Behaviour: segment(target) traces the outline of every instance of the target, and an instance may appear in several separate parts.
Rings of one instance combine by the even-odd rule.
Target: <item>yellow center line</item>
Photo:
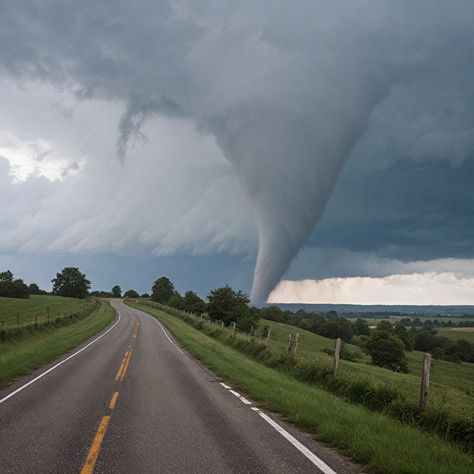
[[[85,462],[81,471],[81,474],[92,474],[94,469],[104,436],[109,422],[110,416],[104,416],[102,419],[93,441]]]
[[[132,352],[130,349],[127,360],[126,360],[120,379],[120,381],[123,381],[123,379],[127,370],[131,357]]]
[[[116,375],[115,381],[117,381],[120,377],[123,371],[125,364],[127,358],[130,351],[130,350],[126,352],[119,369]]]
[[[112,410],[116,407],[115,406],[119,393],[120,392],[114,392],[114,394],[112,396],[111,400],[109,404],[109,409]]]

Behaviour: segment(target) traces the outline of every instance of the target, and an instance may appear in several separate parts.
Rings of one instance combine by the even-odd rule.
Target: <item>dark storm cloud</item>
[[[311,1],[297,2],[277,1],[225,3],[221,1],[193,2],[140,1],[136,2],[6,1],[0,5],[0,63],[4,73],[23,80],[40,78],[74,90],[78,97],[114,100],[127,105],[119,123],[118,154],[124,156],[131,138],[141,133],[144,122],[155,114],[186,117],[212,136],[233,167],[251,201],[259,232],[259,246],[253,291],[255,300],[265,299],[320,219],[342,167],[351,154],[365,156],[355,174],[380,167],[387,173],[394,171],[391,182],[405,178],[386,158],[430,162],[434,159],[463,162],[471,157],[473,118],[470,106],[474,96],[473,8],[471,0],[441,1]],[[389,245],[420,247],[427,234],[414,225],[414,214],[405,215],[404,198],[399,204],[395,194],[386,204],[396,203],[395,209],[377,209],[376,224],[386,223],[383,214],[395,214],[391,220],[405,235],[379,225],[354,236],[354,246],[367,246],[371,235],[374,246]],[[440,226],[433,213],[428,213],[423,228]],[[370,187],[371,178],[356,180],[355,185]],[[421,199],[420,215],[432,201]],[[454,216],[450,221],[464,227],[465,223]],[[349,201],[340,216],[354,207]],[[436,167],[426,166],[427,172],[436,173]],[[415,200],[414,189],[406,192]]]

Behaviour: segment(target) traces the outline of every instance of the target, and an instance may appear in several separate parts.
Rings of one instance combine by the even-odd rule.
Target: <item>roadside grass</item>
[[[57,328],[52,327],[40,332],[32,333],[16,341],[0,342],[0,387],[6,386],[16,378],[27,374],[36,368],[47,363],[82,343],[106,327],[115,317],[115,312],[108,302],[100,301],[98,307],[91,313],[82,319],[66,326]]]
[[[177,318],[156,309],[134,303],[130,304],[160,319],[182,345],[218,375],[229,381],[266,409],[278,412],[287,420],[315,435],[318,439],[338,448],[357,462],[364,464],[364,471],[381,473],[412,473],[427,474],[470,473],[474,467],[470,456],[438,438],[401,423],[379,413],[372,412],[358,405],[349,403],[321,389],[301,382],[257,362],[238,351],[199,331]]]
[[[48,307],[51,321],[60,315],[64,316],[66,314],[78,311],[87,303],[87,300],[49,295],[32,295],[26,299],[0,297],[0,329],[14,327],[17,325],[17,316],[19,316],[19,322],[21,326],[36,322],[36,316],[39,324],[47,322],[48,316]]]
[[[430,382],[431,388],[430,393],[432,403],[438,406],[448,406],[451,411],[455,410],[462,413],[474,411],[474,363],[454,363],[433,358],[431,367]],[[416,400],[419,395],[420,381],[423,353],[418,351],[406,352],[409,374],[402,374],[374,366],[370,364],[371,360],[358,346],[351,344],[345,344],[346,348],[353,354],[357,356],[357,362],[342,360],[340,364],[341,373],[350,373],[362,377],[367,377],[382,382],[388,386],[392,386],[404,391],[411,399]],[[300,334],[298,353],[304,357],[311,358],[329,366],[332,362],[332,358],[322,351],[334,349],[334,341],[292,325],[266,320],[260,320],[259,327],[267,325],[271,327],[270,344],[283,349],[288,346],[289,333]]]

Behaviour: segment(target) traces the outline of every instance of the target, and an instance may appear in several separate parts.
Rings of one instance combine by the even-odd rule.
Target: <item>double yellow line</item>
[[[130,360],[132,352],[132,350],[130,346],[129,347],[129,348],[125,354],[119,369],[116,375],[115,381],[123,381],[123,379],[127,370]]]
[[[110,415],[105,415],[102,419],[100,423],[80,474],[93,474],[94,469],[105,434],[110,419]],[[115,378],[115,381],[121,383],[123,380],[129,365],[132,353],[132,347],[130,345],[123,358],[120,366]],[[113,410],[115,407],[119,393],[117,390],[113,394],[108,406],[109,410]],[[138,333],[138,320],[133,333],[133,338],[136,338]]]

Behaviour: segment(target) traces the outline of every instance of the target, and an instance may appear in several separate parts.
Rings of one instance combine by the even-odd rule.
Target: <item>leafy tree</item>
[[[113,297],[116,298],[121,298],[122,296],[122,291],[119,285],[116,285],[112,288],[111,292]]]
[[[353,336],[353,331],[352,324],[347,319],[343,318],[336,317],[332,317],[325,321],[321,327],[320,334],[326,337],[334,339],[336,338],[340,338],[347,342],[350,342]]]
[[[408,367],[404,349],[404,344],[400,338],[386,330],[377,328],[371,335],[365,343],[365,347],[369,355],[371,356],[373,364],[379,366],[400,372],[408,372]]]
[[[355,331],[357,335],[365,335],[369,336],[370,334],[370,330],[368,322],[364,319],[357,319],[354,323],[354,325]]]
[[[183,297],[179,294],[180,293],[175,291],[173,295],[168,301],[167,304],[168,305],[179,310],[184,310],[184,302]]]
[[[31,283],[28,287],[28,293],[31,295],[43,295],[48,293],[40,288],[36,283]]]
[[[141,298],[150,298],[150,295],[147,293],[145,293],[141,295]]]
[[[83,298],[87,297],[90,286],[90,282],[82,272],[76,267],[66,267],[61,272],[56,274],[56,278],[52,279],[53,287],[53,292],[55,295],[62,296],[79,298]]]
[[[173,283],[166,277],[161,277],[154,282],[152,289],[151,299],[159,303],[163,304],[167,304],[170,299],[174,295],[175,291]]]
[[[28,287],[21,279],[14,279],[13,275],[11,271],[7,270],[8,271],[0,272],[0,296],[14,298],[29,298]]]
[[[184,296],[183,301],[183,309],[186,311],[191,312],[195,314],[203,314],[206,310],[206,304],[195,292],[191,291],[187,291]]]
[[[236,322],[239,329],[244,330],[250,329],[253,324],[255,327],[258,320],[258,309],[249,309],[250,297],[241,291],[234,291],[230,286],[225,286],[211,291],[208,296],[208,302],[207,309],[210,319],[223,321],[226,324]]]
[[[135,290],[131,289],[128,290],[123,294],[124,298],[138,298],[141,296]]]
[[[396,322],[394,329],[394,333],[401,339],[404,344],[406,351],[413,351],[415,342],[415,338],[414,333],[410,330],[408,330],[404,324],[400,322]]]

